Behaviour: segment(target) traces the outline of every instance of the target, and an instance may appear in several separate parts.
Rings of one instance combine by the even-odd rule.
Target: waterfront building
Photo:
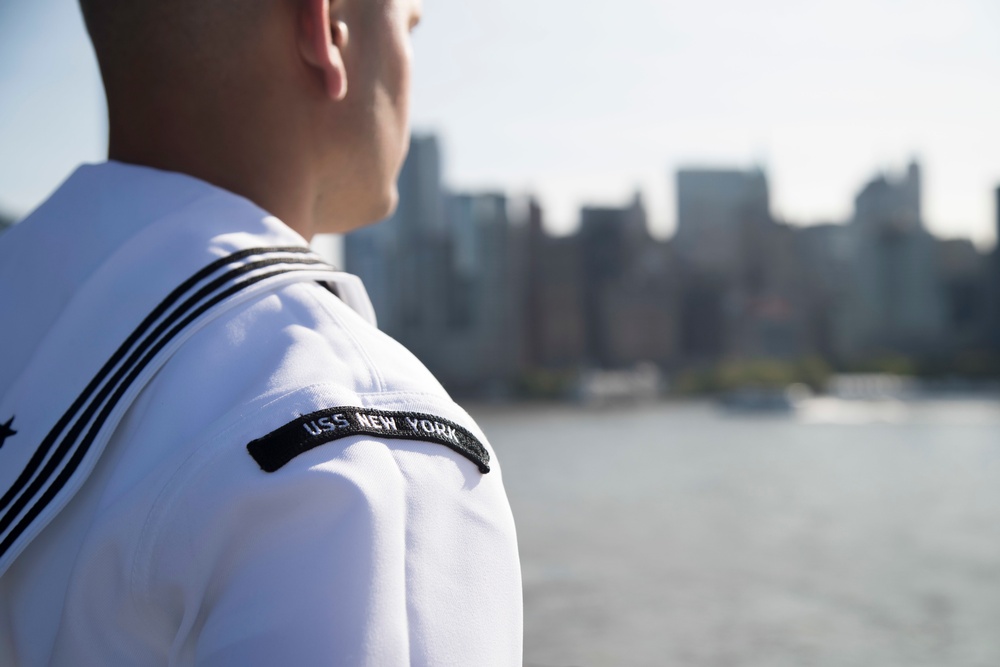
[[[1000,356],[1000,185],[995,189],[995,212],[996,234],[994,248],[992,254],[991,268],[989,275],[988,298],[991,305],[992,335],[993,348],[996,355]]]
[[[588,365],[600,368],[612,368],[619,365],[623,357],[629,357],[628,351],[615,348],[615,343],[621,341],[620,330],[639,326],[620,300],[626,290],[626,277],[636,265],[640,250],[650,244],[646,212],[639,194],[626,207],[586,206],[581,209],[581,222],[578,234],[583,265],[582,279],[586,349],[586,358]]]
[[[521,311],[518,300],[521,294],[523,251],[508,218],[506,196],[498,193],[464,194],[447,193],[442,185],[440,149],[435,136],[414,134],[398,182],[399,202],[395,213],[385,222],[347,234],[345,241],[345,269],[362,277],[367,285],[381,328],[411,350],[449,389],[461,393],[500,392],[514,380],[521,367]]]
[[[587,344],[585,326],[583,278],[584,268],[580,242],[577,235],[558,237],[549,236],[544,227],[542,207],[532,199],[528,204],[528,218],[526,222],[526,260],[523,302],[525,313],[523,319],[524,361],[529,368],[556,370],[576,369],[584,364]]]
[[[978,251],[972,241],[967,239],[949,239],[936,241],[937,267],[941,281],[945,306],[945,340],[942,345],[941,353],[946,353],[952,356],[987,348],[989,343],[991,309],[989,299],[990,258]]]
[[[344,253],[346,271],[359,275],[365,281],[382,330],[405,344],[420,344],[425,338],[434,338],[436,323],[442,319],[443,304],[440,294],[447,277],[443,273],[447,241],[439,144],[435,136],[414,134],[398,181],[399,203],[393,215],[383,222],[357,230],[345,236]]]
[[[852,274],[854,256],[850,228],[846,223],[821,223],[797,229],[795,236],[795,256],[799,259],[802,270],[800,287],[804,296],[803,305],[809,353],[833,362],[843,362],[849,336],[849,303],[852,293],[848,288]]]
[[[880,175],[865,185],[856,198],[854,216],[850,224],[853,258],[853,280],[848,317],[850,327],[845,350],[850,357],[857,358],[896,353],[917,357],[933,354],[942,345],[946,327],[945,302],[936,254],[936,240],[924,226],[921,210],[921,178],[919,165],[911,163],[902,178]]]
[[[608,283],[598,294],[597,310],[602,315],[603,336],[600,340],[603,347],[600,359],[602,368],[633,368],[644,362],[651,362],[662,368],[676,365],[679,339],[678,315],[680,292],[671,244],[650,240],[635,249],[628,269],[616,280]]]
[[[457,392],[497,395],[507,392],[522,369],[523,313],[519,299],[523,293],[525,251],[523,247],[523,236],[514,229],[509,218],[507,197],[499,193],[449,194],[446,199],[447,260],[441,273],[446,278],[437,297],[445,307],[445,312],[432,337],[421,339],[418,353],[445,385]]]
[[[677,227],[675,238],[677,257],[694,271],[725,276],[738,271],[744,254],[742,244],[753,231],[771,221],[767,178],[760,169],[745,171],[726,169],[680,169],[676,175]]]
[[[668,244],[653,239],[649,234],[645,207],[638,194],[627,206],[587,206],[581,209],[581,224],[575,235],[552,238],[543,229],[540,206],[533,202],[529,204],[525,296],[525,361],[529,367],[543,369],[622,369],[647,361],[664,368],[674,362],[677,348],[677,313],[678,287]]]
[[[793,358],[809,352],[807,329],[802,304],[808,300],[803,293],[793,228],[774,221],[770,211],[768,182],[760,169],[745,171],[726,169],[682,169],[677,174],[677,232],[673,243],[682,281],[679,316],[681,329],[679,338],[682,357],[694,363],[715,363],[725,358]]]

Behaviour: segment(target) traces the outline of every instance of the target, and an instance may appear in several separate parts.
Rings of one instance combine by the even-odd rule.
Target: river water
[[[814,398],[793,415],[764,416],[727,414],[705,403],[674,403],[629,407],[479,407],[472,410],[497,451],[518,529],[524,583],[526,667],[654,666],[995,667],[1000,664],[1000,400],[977,399],[866,403]]]

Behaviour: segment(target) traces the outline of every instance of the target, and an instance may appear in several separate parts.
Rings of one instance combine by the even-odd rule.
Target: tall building
[[[990,266],[989,257],[980,253],[970,239],[964,239],[936,240],[937,265],[944,301],[945,336],[941,343],[942,352],[947,352],[954,356],[970,351],[981,350],[987,346],[990,332],[991,314],[989,288]]]
[[[727,275],[739,270],[744,254],[742,245],[755,230],[771,221],[767,180],[761,170],[746,171],[715,169],[681,169],[676,174],[677,226],[675,241],[679,259],[698,272]]]
[[[846,341],[850,333],[848,324],[849,301],[853,294],[849,287],[853,272],[854,250],[850,228],[847,224],[825,223],[801,228],[796,233],[796,244],[795,255],[801,262],[801,287],[805,296],[803,305],[809,353],[833,362],[844,362]]]
[[[613,368],[632,367],[641,362],[652,362],[664,368],[673,366],[676,361],[678,345],[678,304],[679,294],[676,267],[669,244],[650,240],[635,250],[628,268],[616,281],[608,284],[600,294],[600,311],[604,317],[604,366]]]
[[[641,362],[652,362],[666,368],[674,361],[677,347],[677,283],[668,244],[655,241],[648,232],[646,210],[638,193],[626,207],[590,206],[581,209],[581,224],[576,235],[552,238],[542,229],[541,209],[534,202],[529,206],[524,299],[525,362],[533,368],[556,369],[600,368],[605,369],[630,368]]]
[[[774,221],[770,211],[768,182],[760,169],[745,171],[722,169],[682,169],[677,174],[677,231],[674,242],[683,282],[680,312],[680,345],[684,357],[692,362],[713,363],[725,358],[780,358],[800,356],[808,352],[807,335],[801,306],[802,298],[793,230]]]
[[[617,366],[618,356],[612,348],[612,337],[619,328],[633,326],[630,322],[614,315],[611,311],[626,275],[635,263],[639,251],[649,240],[646,211],[638,193],[627,207],[584,207],[581,211],[581,222],[578,234],[583,265],[582,284],[584,295],[584,318],[587,361],[590,365],[607,368]]]
[[[851,329],[847,338],[847,354],[853,358],[898,353],[919,357],[929,355],[941,344],[945,329],[945,301],[936,259],[935,238],[925,229],[921,213],[921,179],[919,165],[912,163],[902,178],[880,175],[867,184],[856,198],[854,216],[850,225],[855,263],[850,315]]]
[[[448,194],[442,186],[439,147],[435,137],[414,135],[398,182],[399,204],[391,219],[345,236],[345,269],[362,277],[368,287],[380,326],[419,357],[448,389],[461,393],[495,393],[510,385],[520,369],[521,339],[520,308],[523,253],[508,219],[506,197],[501,194]]]
[[[511,385],[521,369],[522,333],[521,319],[523,314],[520,298],[523,293],[524,269],[524,248],[509,219],[507,197],[499,193],[461,193],[448,196],[448,221],[451,243],[449,275],[447,328],[437,345],[438,357],[433,363],[437,371],[454,387],[463,391],[496,393]]]
[[[995,254],[1000,253],[1000,186],[998,186],[995,191],[995,232],[996,234],[994,250]]]
[[[995,245],[993,249],[988,291],[988,297],[991,305],[992,335],[993,348],[996,354],[1000,356],[1000,185],[995,189],[995,206],[996,238]]]
[[[578,236],[550,237],[544,229],[542,208],[533,199],[528,206],[523,322],[525,349],[525,362],[529,367],[548,369],[573,369],[583,365],[586,355],[586,334],[584,320],[583,262],[580,242]]]
[[[444,306],[440,297],[447,278],[445,274],[447,237],[444,194],[441,178],[440,151],[436,136],[414,134],[411,139],[409,151],[398,181],[399,203],[393,215],[383,222],[352,232],[345,237],[344,254],[346,271],[362,276],[366,284],[382,330],[419,348],[427,340],[433,340],[435,324],[441,319]]]
[[[580,278],[584,335],[584,360],[587,366],[602,368],[624,368],[646,361],[667,365],[672,359],[676,346],[675,283],[670,281],[667,244],[654,241],[649,233],[645,207],[640,195],[636,194],[632,201],[624,207],[584,207],[581,211],[581,223],[577,237],[581,267]]]

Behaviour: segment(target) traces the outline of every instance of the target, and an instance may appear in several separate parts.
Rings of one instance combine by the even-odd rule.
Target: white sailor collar
[[[53,217],[64,223],[72,223],[78,232],[83,227],[89,230],[89,239],[97,238],[124,245],[137,235],[146,235],[151,241],[162,235],[173,237],[187,246],[182,254],[189,262],[169,262],[164,267],[174,280],[182,280],[197,270],[196,261],[206,265],[224,255],[254,247],[310,247],[306,239],[278,218],[244,197],[189,175],[111,160],[102,163],[81,165],[67,180],[47,206],[79,210],[81,193],[88,193],[91,214],[85,227],[71,211],[58,211]],[[376,325],[375,312],[362,282],[355,275],[337,271],[324,280],[346,304],[372,325]],[[77,249],[90,243],[75,243]],[[176,242],[165,247],[177,247]]]
[[[183,340],[222,311],[296,280],[329,283],[342,300],[373,324],[375,316],[360,279],[323,264],[299,234],[246,199],[187,176],[113,162],[79,168],[49,200],[5,238],[0,257],[27,257],[24,266],[43,265],[11,292],[27,294],[22,303],[52,291],[46,282],[57,283],[59,310],[54,319],[36,332],[26,329],[10,343],[4,354],[21,356],[13,382],[0,387],[0,424],[13,415],[3,432],[13,432],[0,455],[0,575],[22,548],[57,513],[86,479],[112,430],[138,392]],[[56,241],[73,249],[64,259],[39,251]],[[74,475],[63,480],[55,465]],[[175,294],[192,295],[177,306]]]

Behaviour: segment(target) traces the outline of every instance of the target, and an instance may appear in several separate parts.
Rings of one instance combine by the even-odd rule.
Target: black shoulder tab
[[[446,419],[422,413],[380,410],[354,407],[337,407],[314,412],[299,418],[248,444],[246,449],[264,471],[270,473],[278,470],[298,455],[329,442],[354,435],[369,435],[384,438],[428,441],[446,446],[475,463],[482,474],[489,473],[489,454],[480,441],[468,430]]]

